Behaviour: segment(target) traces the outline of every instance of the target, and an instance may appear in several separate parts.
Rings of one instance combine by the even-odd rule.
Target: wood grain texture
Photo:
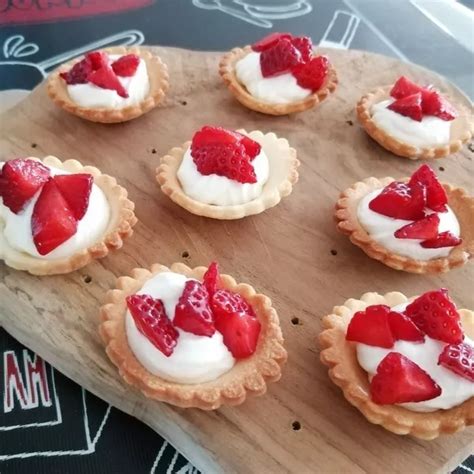
[[[388,58],[361,52],[329,51],[341,81],[336,94],[315,109],[295,116],[272,118],[244,109],[228,92],[217,75],[218,54],[159,48],[153,48],[169,66],[171,89],[163,105],[144,116],[127,124],[103,125],[86,122],[55,107],[47,98],[44,85],[40,85],[27,99],[0,117],[0,157],[54,154],[62,159],[74,158],[117,177],[135,203],[139,223],[121,251],[70,275],[38,278],[0,266],[0,295],[1,321],[7,331],[69,377],[97,395],[147,423],[173,443],[204,472],[352,472],[432,473],[449,471],[473,450],[473,430],[427,442],[397,436],[371,424],[345,401],[339,389],[330,382],[314,341],[320,330],[320,318],[338,304],[369,291],[385,292],[395,290],[411,295],[445,285],[461,307],[474,308],[472,288],[474,266],[470,264],[442,276],[419,276],[395,271],[371,259],[336,230],[332,211],[340,191],[368,176],[407,176],[420,165],[383,151],[356,123],[354,105],[363,93],[379,85],[392,83],[402,72],[422,82],[431,82],[469,106],[467,100],[444,80],[420,68]],[[271,297],[280,317],[290,358],[280,382],[270,385],[267,396],[248,400],[243,406],[209,413],[192,409],[184,410],[149,401],[123,383],[106,357],[97,332],[98,310],[108,289],[114,286],[115,277],[127,274],[136,266],[147,267],[156,261],[166,265],[182,260],[192,267],[207,263],[218,258],[223,270]],[[159,157],[186,140],[203,124],[217,124],[227,127],[272,131],[288,139],[301,160],[300,179],[291,196],[265,213],[234,222],[222,222],[194,216],[172,203],[159,189],[154,177]],[[472,188],[474,154],[466,147],[462,152],[434,163],[442,180]],[[301,430],[291,428],[294,421],[301,422]]]

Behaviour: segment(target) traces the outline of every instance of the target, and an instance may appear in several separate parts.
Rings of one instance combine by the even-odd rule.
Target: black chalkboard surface
[[[448,26],[440,24],[438,11],[427,11],[424,1],[386,0],[382,2],[370,0],[41,0],[2,0],[0,4],[0,93],[14,90],[18,98],[26,94],[60,63],[87,51],[114,44],[159,44],[206,50],[225,50],[237,45],[248,44],[273,30],[310,35],[315,43],[331,47],[364,49],[420,64],[446,76],[469,96],[474,97],[474,82],[472,78],[472,54],[461,39],[454,37]],[[0,473],[189,473],[198,471],[160,436],[139,422],[112,408],[55,371],[45,362],[23,347],[0,328],[0,393],[3,403],[0,412]],[[474,472],[474,457],[455,470],[458,474]],[[6,270],[0,265],[0,275]]]

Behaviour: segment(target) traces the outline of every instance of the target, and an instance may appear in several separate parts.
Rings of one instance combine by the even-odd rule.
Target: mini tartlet
[[[233,49],[221,58],[219,66],[219,73],[230,91],[240,103],[252,110],[270,115],[285,115],[304,111],[316,106],[327,98],[335,91],[338,81],[335,69],[325,56],[313,56],[314,52],[311,39],[307,37],[294,37],[287,33],[275,33],[268,36],[251,46]],[[316,76],[321,74],[320,69],[324,68],[325,79],[317,79],[313,89],[308,91],[305,97],[280,103],[256,97],[250,93],[243,83],[239,79],[236,72],[236,64],[251,54],[261,54],[267,48],[274,48],[279,40],[294,42],[296,39],[298,46],[296,52],[301,59],[301,63],[293,66],[289,65],[285,70],[277,72],[275,76],[286,74],[290,77],[295,67],[305,67],[313,60],[318,61],[323,58],[322,64],[318,64]],[[312,75],[311,71],[305,71],[300,75],[305,76],[301,83],[305,85],[311,84],[314,79],[307,80]],[[292,84],[284,87],[287,92],[293,84]],[[288,57],[287,50],[284,55]]]
[[[95,259],[103,258],[112,250],[120,249],[123,244],[123,239],[132,235],[134,226],[137,221],[134,212],[134,204],[127,197],[127,190],[118,185],[115,178],[102,173],[95,167],[82,165],[78,160],[67,160],[62,162],[54,156],[48,156],[41,160],[34,158],[25,159],[36,161],[51,169],[55,169],[58,175],[62,175],[62,171],[69,176],[84,176],[91,175],[93,179],[93,185],[100,189],[107,202],[109,219],[107,224],[100,223],[104,229],[101,236],[85,248],[76,249],[73,253],[50,259],[43,259],[13,247],[4,234],[6,221],[0,216],[0,258],[9,266],[18,270],[24,270],[36,275],[48,275],[69,273],[83,267]],[[45,185],[41,185],[38,201],[41,197]],[[48,256],[48,250],[39,252],[43,255]],[[0,192],[3,185],[0,173]],[[35,218],[36,202],[32,217]],[[83,211],[87,217],[88,207]],[[45,245],[50,246],[51,242],[46,241]],[[36,241],[38,252],[41,248]],[[59,246],[54,244],[54,252]],[[10,212],[4,205],[5,212]],[[37,192],[34,197],[28,200],[36,199]],[[47,208],[42,212],[48,212]],[[30,228],[29,222],[26,227]],[[80,219],[76,222],[80,223]]]
[[[410,180],[417,178],[408,178],[398,181],[391,177],[379,179],[372,177],[356,183],[341,193],[335,207],[335,219],[338,230],[347,235],[352,243],[360,247],[368,256],[379,261],[392,268],[413,273],[441,273],[463,265],[474,255],[474,197],[468,195],[464,188],[458,188],[446,183],[440,184],[433,172],[427,165],[423,165],[413,176],[423,175],[433,180],[447,199],[446,215],[451,219],[454,214],[458,235],[448,235],[443,231],[434,230],[435,236],[422,236],[411,237],[406,232],[407,225],[414,224],[417,232],[416,223],[422,221],[430,226],[429,213],[435,214],[433,209],[423,208],[424,217],[418,218],[392,218],[395,227],[391,232],[399,232],[400,240],[419,247],[423,246],[424,258],[399,253],[389,249],[378,241],[360,221],[361,209],[369,195],[379,191],[378,197],[386,190],[398,183],[409,186]],[[447,254],[439,257],[430,255],[425,251],[438,250],[442,248],[450,249]],[[453,244],[447,245],[433,246],[433,239],[444,237]],[[386,220],[391,218],[386,214],[381,217]],[[431,247],[426,246],[426,242],[431,242]],[[443,213],[437,213],[440,217]]]
[[[296,151],[291,147],[286,139],[279,138],[273,133],[265,134],[259,131],[248,132],[241,130],[234,132],[216,127],[203,127],[203,129],[195,134],[192,142],[186,142],[180,147],[173,148],[169,153],[161,158],[156,177],[162,191],[176,203],[193,214],[218,219],[237,219],[260,213],[278,204],[282,198],[289,195],[298,179],[297,169],[300,163],[296,157]],[[188,153],[192,153],[193,145],[198,135],[212,131],[216,136],[220,133],[244,136],[252,142],[258,144],[259,149],[266,157],[265,181],[262,185],[261,190],[248,201],[229,205],[218,205],[200,201],[187,195],[178,176],[184,159],[189,159]],[[230,179],[221,186],[234,185],[234,180]],[[249,160],[242,157],[245,166],[249,167]],[[212,189],[216,186],[207,186],[207,189]],[[219,142],[216,146],[220,146]]]
[[[133,271],[130,277],[122,277],[118,279],[116,289],[109,291],[106,298],[106,303],[101,309],[101,318],[100,333],[106,346],[106,352],[126,382],[141,390],[146,396],[181,407],[194,407],[206,410],[216,409],[223,405],[237,405],[243,403],[248,395],[261,395],[265,393],[267,382],[279,380],[281,373],[281,369],[287,358],[277,314],[268,297],[257,293],[249,284],[239,284],[229,275],[217,275],[215,291],[223,290],[235,293],[253,309],[253,315],[260,327],[256,344],[243,358],[237,359],[232,367],[214,379],[200,383],[171,381],[150,372],[138,360],[129,343],[129,330],[126,326],[126,314],[131,295],[135,294],[149,281],[154,278],[172,275],[176,278],[184,275],[189,283],[191,278],[196,285],[203,286],[207,283],[202,281],[212,272],[216,278],[216,263],[208,269],[202,266],[192,269],[181,263],[174,263],[170,268],[157,264],[153,265],[150,270],[140,268]],[[166,322],[178,328],[177,317],[178,306],[182,303],[181,298],[177,302],[174,317]],[[173,349],[176,350],[183,335],[182,331]],[[181,360],[178,372],[185,369]],[[164,341],[171,347],[169,338]],[[182,317],[180,327],[184,327]],[[205,324],[209,324],[208,316]]]
[[[68,112],[90,121],[105,123],[115,123],[128,121],[140,116],[154,108],[162,101],[169,86],[167,66],[158,57],[145,48],[117,46],[101,50],[71,61],[61,66],[48,77],[47,84],[47,93],[54,103]],[[68,85],[63,77],[78,63],[91,55],[103,54],[108,57],[112,55],[121,57],[129,55],[136,56],[144,63],[148,84],[148,91],[141,100],[121,107],[91,107],[81,106],[72,99],[68,92]],[[80,83],[86,83],[87,77]],[[105,88],[109,92],[116,92]]]
[[[319,336],[319,344],[322,350],[320,356],[322,362],[329,367],[329,376],[334,383],[341,388],[346,399],[359,410],[372,423],[377,424],[394,433],[401,435],[408,435],[427,440],[433,439],[442,434],[450,434],[461,430],[470,425],[474,424],[474,397],[470,397],[462,403],[449,409],[438,409],[434,411],[415,411],[399,405],[375,403],[371,398],[371,385],[369,381],[368,374],[359,364],[356,346],[353,342],[346,340],[346,335],[349,324],[354,314],[373,305],[385,305],[391,308],[412,302],[414,298],[409,299],[400,292],[391,292],[384,295],[376,293],[365,293],[360,300],[350,298],[341,306],[334,307],[332,313],[323,318],[322,323],[324,329]],[[474,312],[466,309],[460,309],[458,312],[466,335],[474,339]]]
[[[369,136],[386,149],[399,156],[415,160],[441,158],[459,151],[465,143],[469,141],[474,132],[474,121],[471,112],[461,105],[454,102],[454,108],[443,95],[429,86],[424,88],[419,86],[403,76],[392,86],[380,87],[362,96],[356,107],[357,118]],[[447,129],[447,138],[442,143],[430,144],[416,143],[407,143],[406,139],[394,136],[374,120],[374,106],[392,101],[401,101],[401,108],[408,111],[401,114],[410,117],[410,108],[422,116],[418,117],[416,122],[408,118],[405,124],[408,128],[410,122],[415,126],[426,117],[433,121],[440,117],[451,125]],[[441,135],[434,130],[431,136],[435,139]],[[430,104],[430,94],[435,96],[435,100]],[[417,93],[421,97],[416,97]],[[440,110],[435,109],[440,106]]]

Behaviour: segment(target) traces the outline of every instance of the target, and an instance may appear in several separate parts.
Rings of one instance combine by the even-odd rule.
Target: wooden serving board
[[[339,192],[358,180],[371,176],[407,176],[421,164],[393,156],[374,143],[356,123],[354,104],[364,92],[379,85],[391,83],[403,73],[423,83],[431,82],[469,107],[467,99],[447,82],[426,70],[385,57],[356,51],[328,51],[341,77],[337,93],[317,109],[289,117],[269,117],[244,109],[226,90],[217,74],[218,53],[202,53],[166,48],[153,48],[169,66],[172,87],[163,106],[130,123],[113,125],[94,124],[65,113],[50,102],[43,84],[36,88],[28,98],[0,117],[0,159],[29,155],[42,157],[50,153],[63,159],[76,158],[118,178],[136,204],[139,221],[135,233],[121,251],[70,275],[38,278],[0,265],[0,308],[3,325],[15,338],[41,355],[57,369],[103,399],[144,421],[179,448],[197,467],[208,473],[221,471],[247,473],[373,472],[428,473],[449,471],[473,450],[473,429],[427,442],[394,435],[372,424],[345,401],[339,389],[329,381],[325,367],[321,365],[315,339],[320,330],[320,318],[349,297],[358,297],[366,291],[388,292],[396,289],[411,296],[436,287],[446,286],[460,306],[473,308],[473,263],[443,276],[420,276],[394,271],[371,259],[336,231],[332,216],[334,204]],[[250,283],[273,299],[281,320],[290,358],[280,382],[270,385],[267,396],[248,400],[244,405],[211,412],[180,409],[146,399],[138,392],[124,384],[106,357],[97,332],[98,311],[106,291],[114,286],[115,278],[138,266],[183,261],[192,266],[207,264],[214,259],[219,260],[223,271]],[[289,139],[301,159],[300,179],[291,196],[263,214],[230,223],[193,216],[164,197],[153,178],[161,155],[190,138],[202,124],[218,124],[226,127],[272,131]],[[471,188],[474,174],[473,153],[466,147],[461,153],[432,163],[443,180]],[[302,428],[293,430],[295,420]]]

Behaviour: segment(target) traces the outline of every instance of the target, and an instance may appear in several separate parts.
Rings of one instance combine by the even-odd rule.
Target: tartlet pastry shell
[[[155,107],[162,101],[169,86],[167,66],[162,62],[160,58],[144,48],[132,47],[128,48],[120,46],[108,48],[102,50],[109,54],[115,54],[119,55],[130,54],[135,54],[145,61],[146,64],[150,87],[149,93],[143,101],[134,105],[118,109],[96,108],[89,108],[81,107],[71,99],[68,93],[66,82],[60,77],[60,73],[68,71],[74,64],[82,59],[82,57],[71,61],[61,66],[50,75],[47,81],[47,92],[51,99],[59,106],[71,113],[87,120],[95,122],[108,123],[115,123],[128,121],[138,117],[147,112]]]
[[[358,408],[371,423],[382,425],[386,429],[394,433],[402,435],[408,434],[421,439],[433,439],[442,434],[457,432],[474,423],[474,397],[453,408],[446,410],[437,410],[433,412],[417,412],[395,405],[378,405],[371,401],[369,393],[370,389],[367,373],[361,368],[358,362],[356,352],[356,345],[345,340],[346,330],[352,315],[357,311],[364,310],[367,306],[377,304],[385,304],[392,307],[405,302],[409,299],[400,292],[392,292],[382,296],[376,293],[365,293],[360,300],[352,299],[347,300],[343,306],[337,306],[333,308],[332,314],[325,316],[322,321],[324,329],[319,336],[319,342],[322,350],[320,356],[322,362],[329,367],[329,376],[334,383],[341,388],[346,399],[353,405]],[[465,331],[470,337],[474,337],[474,313],[468,309],[459,310]]]
[[[234,48],[222,57],[219,64],[219,73],[229,89],[239,102],[248,108],[265,114],[274,115],[285,115],[303,111],[316,106],[327,98],[330,94],[334,92],[337,86],[338,80],[336,72],[331,64],[324,85],[317,91],[313,93],[305,99],[286,104],[275,104],[263,101],[252,96],[242,84],[237,79],[235,72],[235,64],[252,51],[250,45],[243,48]]]
[[[372,119],[371,109],[373,105],[382,101],[390,98],[389,92],[392,86],[386,86],[374,90],[362,96],[357,104],[356,109],[357,116],[359,121],[369,135],[384,148],[399,156],[415,160],[418,159],[426,159],[441,158],[459,151],[466,142],[470,140],[474,132],[474,123],[472,115],[465,107],[455,103],[449,99],[455,106],[459,114],[457,118],[451,122],[450,139],[449,143],[443,145],[424,148],[421,148],[402,142],[391,136],[378,126]]]
[[[106,352],[126,382],[140,389],[145,396],[185,408],[194,407],[206,410],[216,409],[222,405],[237,405],[243,403],[248,395],[263,395],[266,391],[266,382],[277,381],[281,375],[281,368],[288,357],[283,345],[283,339],[277,314],[268,297],[256,293],[252,286],[245,284],[239,284],[229,275],[220,275],[220,287],[227,288],[240,293],[253,307],[261,324],[261,331],[256,352],[248,358],[237,361],[231,370],[213,381],[199,384],[181,384],[167,381],[148,372],[138,361],[128,345],[125,326],[126,303],[125,298],[139,290],[147,280],[156,274],[170,270],[201,281],[207,268],[203,267],[190,268],[180,263],[174,263],[170,269],[162,265],[156,264],[151,267],[151,271],[142,268],[134,269],[130,277],[120,277],[117,281],[117,288],[108,292],[105,305],[100,310],[101,317],[100,334],[106,346]]]
[[[257,214],[278,204],[282,198],[289,195],[292,191],[293,186],[298,180],[298,174],[297,169],[300,163],[296,157],[296,150],[290,147],[287,139],[279,138],[273,133],[264,134],[259,131],[246,132],[240,129],[239,132],[245,134],[260,143],[269,160],[269,177],[263,188],[260,196],[253,200],[243,204],[228,206],[219,206],[202,203],[191,198],[185,194],[177,177],[177,173],[184,155],[192,142],[186,142],[180,147],[175,147],[165,156],[161,158],[160,165],[157,169],[157,180],[163,192],[170,197],[173,201],[193,214],[218,219],[237,219],[247,216]]]
[[[69,273],[87,265],[91,260],[106,257],[110,250],[115,250],[122,247],[124,238],[131,236],[133,232],[132,228],[137,221],[134,212],[134,203],[127,198],[127,190],[117,184],[115,178],[101,173],[99,169],[91,166],[84,166],[76,160],[68,160],[64,162],[53,156],[48,156],[41,160],[45,165],[68,171],[72,173],[90,173],[94,178],[94,182],[104,193],[110,206],[111,218],[103,239],[90,247],[74,254],[70,257],[52,260],[41,259],[12,248],[4,237],[3,232],[4,223],[0,218],[0,258],[9,266],[18,270],[24,270],[35,275],[48,275]]]
[[[336,204],[335,219],[339,230],[348,236],[352,243],[360,247],[366,254],[392,268],[413,273],[439,273],[446,272],[453,268],[463,265],[474,255],[474,197],[469,196],[463,188],[456,188],[449,184],[443,184],[448,196],[448,202],[460,223],[462,243],[452,249],[447,257],[428,260],[416,260],[396,254],[384,247],[373,239],[360,224],[357,215],[357,210],[360,200],[370,192],[384,187],[395,180],[390,177],[379,179],[372,177],[361,182],[357,182],[349,188],[342,192]]]

